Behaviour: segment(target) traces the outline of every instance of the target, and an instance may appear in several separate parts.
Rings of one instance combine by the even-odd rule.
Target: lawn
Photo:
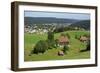
[[[90,58],[90,51],[80,52],[80,50],[82,50],[86,48],[86,44],[79,41],[80,40],[75,39],[75,35],[79,35],[80,37],[80,35],[89,34],[89,32],[87,31],[67,31],[62,33],[68,33],[70,36],[70,47],[68,53],[63,56],[58,56],[57,54],[60,49],[61,51],[61,48],[60,47],[51,49],[46,51],[44,54],[41,54],[41,53],[37,55],[38,54],[32,54],[30,57],[29,55],[35,44],[40,40],[46,40],[47,38],[47,34],[31,34],[25,33],[24,36],[24,50],[25,48],[24,53],[24,60],[27,61],[36,61],[51,60],[57,60],[72,59],[85,59]],[[61,33],[58,33],[54,34],[54,37],[55,39],[59,37]]]

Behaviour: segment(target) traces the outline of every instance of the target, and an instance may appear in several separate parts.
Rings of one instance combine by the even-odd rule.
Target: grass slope
[[[75,35],[80,35],[89,34],[89,32],[87,31],[69,31],[65,32],[62,33],[69,33],[70,37],[70,45],[71,45],[68,52],[63,56],[59,56],[57,55],[58,51],[62,48],[57,47],[59,48],[54,48],[45,52],[44,54],[37,54],[39,55],[34,54],[30,56],[29,55],[35,44],[40,40],[46,40],[47,38],[47,34],[40,35],[38,34],[31,34],[25,33],[24,38],[24,46],[25,44],[24,49],[25,49],[24,54],[24,60],[27,61],[36,61],[51,60],[57,60],[72,59],[85,59],[90,58],[90,52],[89,51],[83,52],[78,52],[81,50],[86,48],[86,44],[85,43],[81,43],[79,40],[75,39]],[[55,40],[57,37],[58,39],[61,33],[56,33],[55,36]]]

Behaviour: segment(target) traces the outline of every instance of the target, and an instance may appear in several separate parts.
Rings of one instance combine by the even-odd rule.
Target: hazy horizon
[[[49,17],[53,18],[57,18],[70,19],[83,20],[90,20],[90,14],[88,13],[75,13],[61,12],[51,12],[37,11],[24,11],[24,17],[45,17],[43,18],[47,17],[51,18]]]

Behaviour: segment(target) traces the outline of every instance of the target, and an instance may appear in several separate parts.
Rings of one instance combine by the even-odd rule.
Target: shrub
[[[65,44],[62,51],[66,54],[66,51],[68,51],[68,46],[66,45]]]
[[[48,34],[48,40],[54,40],[54,33],[49,31]]]
[[[32,53],[36,54],[40,53],[44,53],[48,48],[48,45],[46,41],[40,40],[35,46],[32,52]]]
[[[90,34],[84,34],[83,36],[90,38]]]
[[[57,42],[60,40],[56,39],[55,40],[55,45],[57,48],[59,43]]]
[[[80,39],[81,36],[79,35],[75,35],[75,39]]]
[[[79,36],[75,35],[75,39],[78,39],[78,37]]]
[[[48,44],[48,49],[56,48],[55,43],[55,41],[53,40],[47,40]]]
[[[89,51],[90,49],[90,39],[87,43],[87,45],[86,50]]]
[[[66,36],[70,39],[70,35],[67,33],[66,32]]]
[[[49,31],[48,34],[48,41],[47,39],[48,44],[48,48],[51,49],[56,47],[55,44],[54,36],[54,32]]]
[[[65,33],[61,33],[61,36],[66,36],[66,34]]]

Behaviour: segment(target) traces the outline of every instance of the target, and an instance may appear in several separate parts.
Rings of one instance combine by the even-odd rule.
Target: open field
[[[75,35],[81,36],[79,35],[89,34],[89,32],[87,31],[67,31],[62,33],[68,33],[70,36],[70,47],[67,53],[68,54],[66,54],[63,56],[58,56],[57,53],[61,48],[60,47],[51,49],[46,51],[44,54],[41,54],[41,53],[37,55],[38,54],[32,54],[30,57],[29,55],[35,44],[40,40],[46,40],[47,38],[47,34],[33,34],[25,33],[24,36],[24,50],[25,48],[24,53],[24,60],[27,61],[36,61],[51,60],[56,60],[71,59],[85,59],[90,58],[90,51],[82,52],[79,51],[85,49],[86,49],[86,43],[83,43],[76,39],[75,40]],[[55,40],[56,39],[62,34],[60,33],[55,33],[54,36]]]

